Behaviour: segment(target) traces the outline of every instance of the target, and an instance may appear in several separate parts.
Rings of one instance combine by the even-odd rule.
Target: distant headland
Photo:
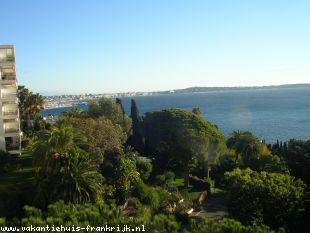
[[[200,86],[195,87],[191,87],[182,89],[178,89],[166,91],[163,91],[153,92],[153,94],[169,94],[194,93],[201,92],[218,91],[237,90],[249,90],[258,89],[283,88],[293,88],[306,87],[310,87],[310,83],[303,83],[299,84],[288,84],[278,85],[258,86],[244,86],[224,87],[198,87]]]

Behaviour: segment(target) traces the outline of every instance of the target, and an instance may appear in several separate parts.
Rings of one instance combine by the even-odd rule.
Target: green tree
[[[121,107],[123,115],[125,115],[125,111],[122,103],[122,99],[120,98],[116,98],[116,104],[117,104]]]
[[[249,132],[235,131],[232,137],[228,138],[227,143],[227,147],[234,150],[236,155],[235,161],[237,162],[240,155],[244,167],[249,167],[255,170],[263,170],[268,163],[272,161],[272,155],[266,144],[258,140],[254,135]]]
[[[104,157],[110,154],[120,153],[122,150],[127,137],[120,126],[114,124],[109,120],[104,117],[100,117],[95,119],[89,118],[64,118],[62,119],[65,124],[71,125],[75,128],[80,129],[83,133],[83,134],[87,139],[87,144],[85,149],[99,165],[104,161]]]
[[[48,206],[47,210],[43,211],[40,209],[30,206],[25,206],[25,217],[21,219],[20,224],[22,226],[28,227],[32,225],[34,227],[38,226],[42,226],[46,227],[47,225],[52,226],[62,226],[69,230],[64,229],[58,232],[74,232],[71,227],[85,227],[88,225],[95,227],[108,225],[113,226],[121,225],[130,222],[127,220],[126,222],[125,216],[123,216],[120,208],[114,205],[108,205],[101,201],[95,203],[79,204],[66,203],[62,201],[58,201]],[[80,229],[79,232],[90,232],[85,229]],[[96,232],[102,232],[101,230]]]
[[[24,86],[18,86],[18,91],[19,107],[22,125],[21,124],[23,132],[24,131],[28,130],[31,126],[31,120],[33,120],[43,108],[44,104],[44,100],[42,96],[40,94],[31,92]]]
[[[76,129],[71,126],[61,125],[59,126],[55,125],[49,130],[40,131],[35,135],[29,148],[30,152],[33,156],[35,169],[36,173],[41,172],[47,173],[54,168],[52,168],[52,161],[56,156],[61,155],[65,155],[68,151],[80,149],[86,144],[86,139],[80,131]]]
[[[143,154],[144,143],[143,130],[143,122],[142,117],[141,117],[136,103],[134,99],[132,99],[131,102],[131,114],[130,116],[132,120],[132,134],[130,138],[129,139],[129,144],[141,153]]]
[[[202,113],[202,112],[200,108],[198,107],[194,107],[192,110],[193,113],[197,115],[200,115],[201,117]]]
[[[305,141],[293,139],[288,142],[288,146],[287,151],[285,155],[285,159],[287,160],[287,163],[291,172],[291,174],[303,180],[309,185],[310,185],[310,140],[306,141]]]
[[[86,142],[85,138],[80,131],[75,129],[71,126],[65,125],[61,125],[57,126],[53,126],[51,131],[43,131],[38,133],[30,146],[30,151],[33,156],[36,175],[35,180],[37,189],[36,192],[37,197],[36,199],[41,201],[40,205],[45,206],[46,204],[59,199],[62,199],[69,202],[78,203],[91,200],[93,201],[98,200],[102,193],[102,185],[103,179],[101,175],[98,171],[98,165],[93,162],[90,157],[82,148]]]
[[[143,181],[147,181],[150,176],[150,175],[152,171],[152,166],[151,162],[145,160],[139,157],[135,157],[134,161],[135,161],[136,166],[141,178]]]
[[[134,162],[122,155],[118,162],[117,166],[115,170],[115,187],[117,191],[117,194],[120,200],[124,200],[129,193],[130,190],[133,185],[139,181],[140,177],[140,176],[136,168],[136,166]]]
[[[280,231],[275,231],[264,225],[252,225],[246,226],[235,220],[231,219],[225,219],[220,221],[216,221],[208,218],[205,218],[200,221],[191,221],[190,227],[189,231],[185,230],[184,231],[183,233],[233,233],[275,233],[279,232],[284,233],[283,229],[278,230]]]
[[[160,111],[148,113],[144,120],[144,128],[147,153],[155,156],[155,164],[156,168],[162,171],[173,170],[183,173],[185,181],[185,185],[188,185],[189,172],[190,168],[190,163],[193,157],[196,157],[205,164],[205,174],[208,175],[209,173],[210,164],[214,164],[219,155],[226,151],[225,138],[219,130],[201,117],[195,114],[179,109],[169,109]]]
[[[300,215],[299,212],[303,205],[303,201],[305,185],[301,180],[297,180],[293,177],[288,175],[264,172],[259,173],[249,169],[243,170],[237,169],[224,175],[230,191],[228,205],[228,210],[233,217],[245,224],[262,223],[267,225],[275,229],[284,226],[289,229],[291,224],[293,224]]]
[[[88,112],[89,116],[93,118],[104,117],[107,119],[111,120],[113,124],[117,124],[121,126],[124,132],[129,136],[131,132],[131,119],[127,116],[123,114],[123,110],[120,104],[116,103],[113,99],[105,98],[103,98],[105,97],[101,98],[97,101],[89,101],[89,107]]]

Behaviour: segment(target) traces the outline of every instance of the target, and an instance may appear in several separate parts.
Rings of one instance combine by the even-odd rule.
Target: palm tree
[[[33,155],[35,169],[37,173],[43,171],[47,174],[51,168],[52,169],[53,160],[59,156],[65,156],[65,154],[73,150],[80,150],[86,143],[86,139],[79,130],[71,126],[63,125],[58,126],[54,125],[50,131],[39,131],[35,136],[33,142],[30,147],[30,150]]]
[[[85,137],[77,130],[71,126],[65,125],[57,125],[52,127],[50,131],[41,131],[35,135],[34,141],[30,146],[30,151],[33,155],[36,174],[37,189],[37,199],[45,201],[43,203],[54,201],[58,199],[62,199],[68,202],[79,203],[85,201],[96,200],[102,195],[102,186],[103,178],[99,172],[98,166],[92,161],[87,153],[82,149],[86,142]]]
[[[27,130],[30,127],[31,123],[30,123],[33,118],[42,110],[44,105],[44,101],[43,97],[39,94],[37,93],[35,94],[23,86],[19,86],[18,89],[19,106],[21,118],[25,122],[25,126],[23,126],[23,130]]]
[[[98,166],[93,162],[89,158],[86,153],[76,150],[69,153],[67,157],[58,157],[58,168],[55,175],[51,180],[53,187],[52,193],[55,198],[64,200],[68,202],[76,203],[80,203],[88,201],[94,201],[99,200],[102,195],[103,191],[103,178],[98,171]]]

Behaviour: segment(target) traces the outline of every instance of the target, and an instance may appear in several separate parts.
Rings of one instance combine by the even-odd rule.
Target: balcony
[[[21,140],[19,136],[15,136],[13,137],[5,137],[5,140],[6,150],[11,153],[19,153],[20,150]]]
[[[3,89],[7,90],[8,89],[17,90],[17,86],[16,83],[11,83],[9,84],[1,84],[0,88],[1,86],[1,89],[5,90]]]
[[[6,145],[6,150],[8,151],[12,151],[15,150],[13,151],[20,150],[20,145],[18,144],[9,144],[11,145]]]
[[[3,113],[4,116],[17,116],[18,114],[18,110],[4,110]]]
[[[1,98],[4,99],[16,99],[17,98],[17,94],[15,93],[2,93]]]
[[[15,133],[19,133],[19,128],[11,127],[12,128],[8,127],[4,127],[6,128],[4,130],[5,134]]]
[[[5,57],[0,57],[0,63],[15,62],[15,57],[13,56],[9,56]]]
[[[9,74],[11,75],[5,74],[7,75],[2,75],[1,77],[1,81],[12,81],[16,80],[16,75],[14,74]]]

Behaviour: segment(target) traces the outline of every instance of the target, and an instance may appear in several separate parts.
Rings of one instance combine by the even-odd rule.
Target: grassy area
[[[23,152],[21,156],[18,159],[18,169],[4,174],[1,174],[0,179],[0,190],[5,190],[9,187],[19,188],[28,187],[32,185],[34,176],[34,170],[32,164],[32,157],[28,154],[24,152]]]

